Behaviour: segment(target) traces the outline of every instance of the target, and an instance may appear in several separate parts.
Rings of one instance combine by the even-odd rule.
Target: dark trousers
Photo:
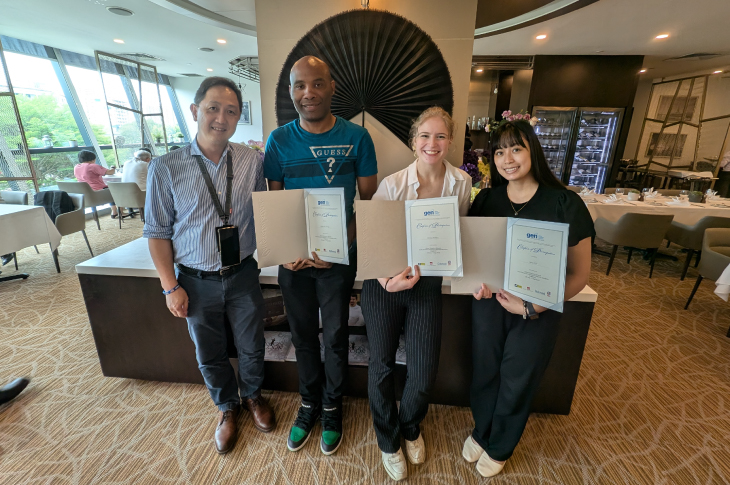
[[[259,270],[255,260],[251,256],[241,263],[242,267],[238,272],[228,275],[189,275],[179,271],[178,282],[188,295],[189,301],[187,321],[190,335],[195,344],[197,361],[212,400],[220,411],[235,409],[240,405],[239,391],[242,398],[252,398],[258,396],[264,379],[264,303],[259,281]],[[225,321],[226,315],[230,324],[238,356],[238,383],[228,357]]]
[[[371,411],[379,448],[386,453],[395,453],[400,447],[400,435],[410,441],[417,439],[420,433],[420,424],[427,414],[429,394],[437,375],[441,342],[442,316],[441,277],[422,277],[412,289],[393,293],[386,292],[377,280],[368,280],[363,283],[362,294],[362,305],[370,351],[368,374],[368,392]],[[396,404],[394,375],[395,359],[402,328],[405,336],[407,375],[399,411]]]
[[[475,423],[472,437],[494,460],[505,461],[511,456],[521,437],[528,419],[532,401],[551,356],[557,337],[561,313],[549,310],[545,311],[535,320],[525,320],[522,316],[509,313],[493,298],[473,301],[472,314],[473,377],[471,392],[471,407]]]
[[[715,185],[714,189],[717,191],[719,196],[724,197],[730,197],[730,171],[720,171],[718,174],[718,180]]]
[[[299,392],[304,402],[327,407],[340,407],[346,383],[348,366],[348,330],[349,302],[356,272],[356,262],[354,254],[350,254],[350,265],[333,264],[331,268],[323,269],[310,268],[294,271],[279,267],[278,281],[282,294],[292,335],[292,342],[295,348],[299,378]],[[323,376],[321,360],[319,334],[319,311],[321,311],[323,340],[325,359]]]

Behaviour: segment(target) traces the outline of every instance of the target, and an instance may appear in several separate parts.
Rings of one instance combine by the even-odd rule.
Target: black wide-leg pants
[[[420,434],[420,424],[427,414],[430,391],[436,379],[441,344],[442,316],[441,277],[422,277],[412,289],[393,293],[386,292],[377,280],[366,280],[363,284],[361,300],[370,350],[368,373],[368,391],[370,407],[379,448],[385,453],[396,453],[400,447],[400,435],[411,441],[416,440]],[[394,371],[395,359],[402,329],[405,337],[407,368],[407,376],[399,411],[396,404]]]
[[[561,314],[551,310],[543,311],[537,320],[523,319],[522,315],[510,314],[500,305],[495,296],[489,299],[473,300],[472,311],[473,378],[471,392],[471,405],[475,426],[472,436],[491,458],[498,461],[505,461],[511,456],[521,437],[528,420],[532,401],[551,356],[556,342]]]

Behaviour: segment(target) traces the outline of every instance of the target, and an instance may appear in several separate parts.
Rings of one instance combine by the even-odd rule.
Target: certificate
[[[341,264],[349,264],[346,215],[344,192],[344,188],[326,188],[324,189],[311,189],[305,190],[305,204],[308,250],[310,254],[314,252],[322,261]]]
[[[423,276],[462,276],[463,272],[461,256],[461,238],[460,234],[458,196],[405,201],[408,265],[413,268],[417,264]]]
[[[561,312],[563,308],[569,228],[568,224],[547,222],[514,218],[508,218],[505,262],[504,289],[524,300]]]

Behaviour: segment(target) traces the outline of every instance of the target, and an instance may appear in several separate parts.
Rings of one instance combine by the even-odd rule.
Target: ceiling
[[[517,30],[475,40],[473,54],[481,55],[646,55],[645,66],[651,68],[645,75],[657,78],[683,73],[726,67],[730,67],[730,31],[727,20],[730,16],[730,2],[723,0],[601,0],[559,17]],[[707,61],[663,62],[664,59],[697,52],[713,52],[726,55]],[[655,36],[664,33],[671,34],[667,40],[656,40]],[[539,42],[535,37],[540,34],[547,34],[547,39]]]
[[[227,73],[228,60],[238,56],[257,56],[255,31],[255,0],[23,0],[0,0],[0,34],[91,55],[95,49],[114,53],[143,52],[166,60],[153,63],[161,73],[174,76],[184,73],[206,75]],[[646,77],[657,78],[683,73],[724,68],[730,71],[730,31],[726,21],[730,16],[730,0],[601,0],[558,17],[516,30],[474,40],[474,55],[536,55],[541,54],[610,55],[645,54]],[[706,61],[663,62],[667,58],[695,52],[718,52],[724,56]],[[108,13],[106,6],[119,6],[135,11],[135,16],[123,17]],[[547,3],[542,0],[513,1],[535,8]],[[671,37],[662,41],[653,38],[659,33],[669,33]],[[199,47],[214,48],[212,53],[200,52]],[[534,40],[539,33],[549,37],[542,41]],[[114,38],[124,39],[125,45],[113,43]],[[494,4],[494,0],[479,0],[481,4]],[[227,39],[225,46],[216,42],[217,38]]]
[[[241,56],[258,56],[256,37],[236,32],[180,14],[148,0],[0,0],[0,34],[93,56],[94,50],[116,53],[140,52],[159,57],[166,61],[149,62],[157,67],[160,73],[177,76],[181,73],[196,73],[202,75],[221,75],[228,72],[228,60]],[[253,0],[238,0],[234,1],[212,0],[206,2],[196,0],[200,3],[237,5],[237,9],[228,13],[236,18],[250,21],[253,16]],[[133,11],[135,15],[128,17],[117,16],[107,11],[106,6],[119,6]],[[213,52],[208,53],[200,51],[200,47],[214,48]],[[126,43],[122,45],[113,42],[115,38],[123,39]],[[228,41],[223,45],[216,43],[220,37]]]

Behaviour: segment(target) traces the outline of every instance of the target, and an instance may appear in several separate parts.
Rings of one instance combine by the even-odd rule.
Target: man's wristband
[[[169,290],[164,290],[162,291],[163,295],[169,295],[171,294],[180,288],[180,286],[179,284]]]

